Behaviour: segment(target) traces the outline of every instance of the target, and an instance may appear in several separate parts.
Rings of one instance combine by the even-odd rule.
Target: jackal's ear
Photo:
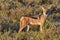
[[[46,10],[42,5],[41,7],[43,12],[46,12]]]

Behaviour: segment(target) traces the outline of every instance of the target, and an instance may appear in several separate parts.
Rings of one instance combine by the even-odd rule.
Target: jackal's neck
[[[46,12],[42,12],[44,13],[42,14],[43,16],[47,16]]]

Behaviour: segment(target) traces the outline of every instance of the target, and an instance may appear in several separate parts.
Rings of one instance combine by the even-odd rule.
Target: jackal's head
[[[51,13],[51,5],[45,9],[43,6],[41,7],[43,11],[43,14],[47,16],[48,15]]]

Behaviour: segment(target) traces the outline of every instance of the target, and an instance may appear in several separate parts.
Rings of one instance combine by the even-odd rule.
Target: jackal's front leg
[[[42,26],[41,24],[40,26],[40,31],[42,32],[43,31]]]

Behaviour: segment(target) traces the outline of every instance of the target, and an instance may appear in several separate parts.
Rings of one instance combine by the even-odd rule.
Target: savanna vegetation
[[[60,0],[0,0],[0,40],[60,40]],[[35,17],[35,19],[37,15],[38,17],[42,12],[42,10],[40,6],[42,6],[46,8],[50,6],[48,5],[52,5],[51,12],[51,13],[46,20],[45,25],[44,23],[43,30],[44,30],[42,34],[39,30],[39,25],[35,26],[37,25],[31,25],[29,32],[26,32],[26,27],[22,32],[18,33],[20,21],[20,18],[23,16]]]

